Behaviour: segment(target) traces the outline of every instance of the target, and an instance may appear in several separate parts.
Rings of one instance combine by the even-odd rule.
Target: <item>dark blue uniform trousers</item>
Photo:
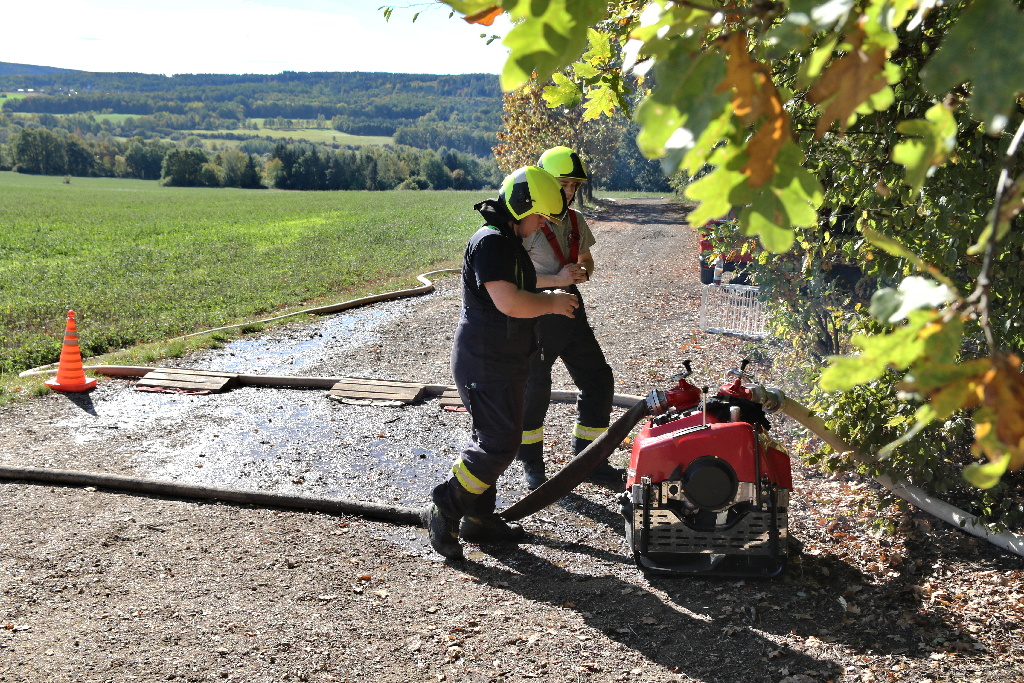
[[[493,513],[496,500],[495,483],[515,458],[521,442],[525,396],[531,356],[536,348],[535,321],[493,317],[484,312],[466,309],[456,331],[451,361],[454,380],[463,403],[472,418],[471,440],[452,467],[452,476],[433,490],[432,499],[446,516],[454,519],[466,516],[480,516]]]
[[[533,358],[526,393],[523,446],[520,459],[527,461],[541,458],[543,425],[550,403],[552,366],[561,358],[571,378],[580,391],[577,406],[578,415],[573,450],[578,453],[608,427],[614,395],[613,373],[588,322],[583,305],[575,310],[575,318],[555,315],[545,315],[540,318],[541,349]]]

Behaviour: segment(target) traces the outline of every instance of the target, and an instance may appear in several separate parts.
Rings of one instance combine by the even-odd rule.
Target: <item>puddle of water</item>
[[[380,329],[403,315],[412,304],[412,300],[391,301],[387,306],[357,309],[340,315],[325,318],[313,326],[304,328],[302,341],[284,333],[272,333],[249,339],[239,339],[226,344],[224,348],[209,355],[209,366],[204,369],[245,374],[302,374],[296,371],[314,365],[328,355],[367,344],[380,339]]]
[[[193,396],[133,391],[111,385],[94,394],[94,414],[80,413],[66,421],[79,443],[108,438],[114,433],[137,466],[140,475],[198,484],[337,498],[368,500],[416,508],[427,501],[430,490],[448,476],[452,464],[469,437],[469,419],[465,414],[443,412],[435,400],[399,407],[349,405],[330,401],[322,390],[239,387],[223,394]],[[380,339],[385,327],[405,315],[422,297],[342,312],[306,326],[233,341],[222,349],[197,356],[193,367],[249,374],[302,374],[301,368]],[[526,493],[516,464],[498,484],[499,507],[519,499]]]

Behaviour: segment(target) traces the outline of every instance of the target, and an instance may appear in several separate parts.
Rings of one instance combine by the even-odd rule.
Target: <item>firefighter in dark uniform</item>
[[[552,366],[560,357],[579,392],[577,403],[577,421],[573,430],[573,451],[578,455],[608,428],[614,393],[613,373],[589,324],[581,296],[573,319],[548,314],[540,319],[541,350],[533,359],[527,390],[523,436],[518,458],[522,462],[528,488],[535,489],[546,481],[543,457],[544,420],[550,403]],[[537,269],[539,287],[565,286],[566,275],[570,277],[568,291],[579,296],[578,284],[588,281],[595,268],[591,250],[596,241],[584,217],[570,208],[565,218],[557,223],[547,223],[523,244]],[[562,146],[547,150],[540,158],[539,165],[556,177],[570,203],[581,184],[588,180],[587,171],[579,155],[570,148]],[[593,482],[608,485],[621,484],[623,471],[604,462],[589,478]]]
[[[454,337],[451,359],[452,373],[461,399],[472,419],[471,440],[452,467],[452,475],[432,491],[432,503],[420,513],[434,549],[449,559],[462,559],[459,537],[469,542],[516,542],[525,535],[521,527],[509,525],[494,512],[496,498],[495,483],[515,458],[521,439],[525,393],[531,358],[538,346],[536,318],[550,313],[570,319],[579,302],[576,296],[562,291],[536,291],[536,272],[521,242],[539,228],[546,218],[558,219],[568,206],[558,181],[542,168],[530,166],[518,170],[504,179],[497,199],[483,201],[474,207],[483,217],[486,224],[471,237],[465,252],[462,273],[463,308]]]

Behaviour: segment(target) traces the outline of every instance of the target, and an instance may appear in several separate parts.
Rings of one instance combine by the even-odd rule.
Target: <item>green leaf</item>
[[[560,72],[552,75],[553,84],[544,88],[542,97],[550,108],[563,107],[571,108],[578,105],[582,97],[582,93],[577,83]]]
[[[501,75],[502,88],[508,92],[524,85],[535,75],[538,82],[546,82],[554,72],[575,61],[587,45],[589,27],[602,21],[607,15],[607,5],[601,0],[506,0],[502,5],[516,24],[502,42],[510,51]]]
[[[935,419],[946,419],[958,410],[962,409],[966,403],[973,388],[973,383],[969,377],[951,383],[933,395],[930,400]]]
[[[572,69],[576,77],[582,80],[590,80],[600,75],[601,71],[590,63],[585,61],[579,61],[572,64]]]
[[[823,189],[819,181],[803,167],[803,152],[793,142],[786,142],[776,157],[776,171],[769,185],[757,189],[748,207],[741,212],[740,223],[745,234],[759,236],[762,244],[766,250],[776,253],[788,251],[793,241],[794,227],[816,225],[818,218],[817,210],[822,201]]]
[[[588,92],[584,106],[585,110],[583,116],[584,121],[598,118],[603,114],[611,117],[618,105],[618,94],[614,89],[605,84],[603,84],[595,88],[591,88]]]
[[[583,59],[588,62],[603,65],[608,64],[612,58],[612,53],[610,39],[610,34],[590,28],[587,32],[589,49],[583,56]]]
[[[819,379],[819,386],[825,392],[848,391],[856,386],[870,382],[878,378],[886,368],[886,364],[882,358],[861,356],[835,357],[830,360],[830,364],[822,373]]]
[[[899,258],[904,258],[910,260],[916,264],[921,262],[919,257],[899,242],[868,227],[864,226],[861,228],[863,233],[870,243],[884,250],[890,254]]]
[[[896,290],[886,288],[878,291],[873,295],[869,309],[873,316],[881,322],[895,325],[908,317],[911,312],[923,309],[936,309],[955,299],[955,296],[945,284],[941,285],[919,276],[911,276],[904,279]]]
[[[745,174],[738,170],[723,164],[707,175],[688,185],[684,192],[686,197],[699,203],[697,207],[689,214],[688,219],[691,225],[702,225],[709,220],[726,215],[736,203],[733,197],[739,187],[743,186],[747,178]]]
[[[1015,99],[1024,89],[1024,52],[1021,48],[1021,37],[1024,33],[1024,16],[1013,0],[974,0],[954,24],[933,56],[921,71],[922,85],[934,95],[941,96],[949,90],[967,81],[972,83],[972,94],[969,101],[973,114],[986,124],[989,133],[997,133],[1004,128],[1016,105]]]
[[[909,11],[919,4],[917,0],[870,0],[866,15],[874,20],[868,23],[878,27],[876,30],[890,31],[903,23]]]
[[[916,138],[898,143],[894,148],[891,157],[893,161],[906,167],[907,171],[904,182],[913,188],[915,195],[920,191],[927,177],[935,168],[947,161],[956,144],[956,122],[951,111],[941,103],[931,107],[926,114],[926,120],[919,119],[904,121],[897,125],[898,132]]]
[[[729,139],[735,132],[735,122],[731,114],[730,105],[726,105],[718,118],[714,119],[697,139],[695,144],[686,153],[682,163],[682,168],[691,176],[697,175],[705,165],[709,163],[710,156],[715,153],[716,147],[722,140]]]
[[[717,93],[713,84],[721,83],[725,75],[725,59],[719,52],[693,55],[682,42],[668,54],[659,60],[655,69],[655,80],[666,84],[644,99],[637,109],[636,119],[642,128],[636,141],[647,158],[661,158],[671,149],[688,150],[712,122],[727,114],[726,106],[731,100],[729,93]]]
[[[924,341],[919,332],[938,315],[933,312],[916,311],[910,314],[907,325],[895,328],[890,334],[858,335],[853,338],[852,343],[867,355],[880,357],[890,366],[896,368],[908,368],[920,358],[924,350]]]
[[[931,363],[954,363],[959,354],[963,335],[963,321],[957,316],[942,324],[930,327],[929,332],[925,337],[925,354]]]
[[[838,41],[838,36],[833,36],[814,49],[809,57],[801,64],[797,78],[796,85],[799,89],[805,89],[809,88],[821,73],[832,54]]]
[[[863,351],[860,355],[848,357],[834,357],[830,359],[830,366],[823,372],[818,385],[825,391],[847,391],[858,385],[869,382],[879,377],[886,367],[903,368],[910,367],[923,354],[924,342],[919,333],[924,326],[934,319],[935,314],[913,312],[906,326],[900,327],[888,334],[870,335],[856,335],[851,342]]]
[[[764,187],[755,197],[752,203],[741,212],[740,223],[744,234],[759,236],[762,244],[766,250],[774,253],[787,252],[793,242],[794,232],[787,215],[786,206],[780,195],[770,187]]]
[[[918,363],[907,377],[905,381],[911,385],[915,391],[930,393],[937,390],[972,380],[982,374],[991,367],[991,362],[985,358],[959,363],[950,363],[938,362]]]
[[[1002,477],[1007,471],[1011,456],[1007,453],[993,461],[983,464],[974,463],[964,468],[963,474],[964,478],[971,484],[982,489],[988,489],[993,487],[998,484]]]

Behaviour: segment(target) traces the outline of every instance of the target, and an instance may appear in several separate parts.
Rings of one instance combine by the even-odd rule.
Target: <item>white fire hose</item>
[[[976,522],[976,518],[964,511],[933,496],[904,480],[894,480],[886,475],[879,475],[872,478],[895,495],[933,516],[1003,549],[1020,556],[1024,556],[1024,535],[1008,531],[996,533]],[[861,464],[870,465],[877,464],[877,458],[862,454],[844,441],[826,426],[823,420],[812,413],[810,409],[788,397],[779,389],[755,388],[755,400],[760,401],[767,412],[782,412],[823,440],[836,452],[850,457]],[[758,389],[765,393],[758,397]]]

